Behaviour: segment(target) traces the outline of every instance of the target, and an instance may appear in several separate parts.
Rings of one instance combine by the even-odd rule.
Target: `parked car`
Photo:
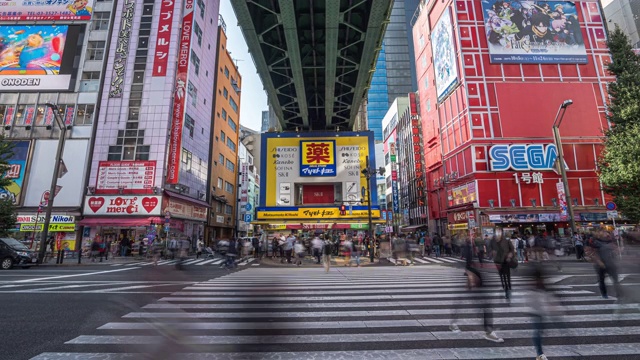
[[[12,238],[0,238],[0,269],[7,270],[15,266],[20,266],[23,268],[28,268],[37,264],[37,254],[22,243]]]

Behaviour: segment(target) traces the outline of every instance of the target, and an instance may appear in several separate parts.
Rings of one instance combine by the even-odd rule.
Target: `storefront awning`
[[[109,226],[116,227],[149,226],[153,223],[154,224],[159,225],[164,223],[164,219],[160,217],[136,218],[122,218],[108,217],[110,218],[103,217],[95,218],[86,218],[79,221],[78,224],[84,226]]]

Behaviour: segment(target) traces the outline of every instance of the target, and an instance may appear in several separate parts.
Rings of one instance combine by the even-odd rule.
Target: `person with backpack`
[[[512,288],[511,283],[510,271],[511,271],[510,263],[514,255],[514,250],[512,242],[500,236],[501,237],[494,237],[491,242],[491,247],[492,255],[500,276],[502,286],[505,292],[505,298],[509,301]]]
[[[440,258],[443,242],[442,238],[436,233],[434,233],[433,238],[433,245],[434,251],[436,258]]]
[[[581,235],[576,233],[574,237],[574,244],[576,251],[576,256],[577,260],[584,260],[584,243]]]

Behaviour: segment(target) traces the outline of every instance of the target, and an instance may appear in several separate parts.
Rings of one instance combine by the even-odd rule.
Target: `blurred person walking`
[[[584,260],[584,244],[583,239],[581,235],[576,233],[574,236],[574,244],[576,252],[576,259],[579,260]]]
[[[439,258],[440,257],[443,244],[443,241],[441,237],[436,233],[434,233],[433,236],[433,245],[434,251],[436,258]]]
[[[523,264],[525,260],[524,253],[526,249],[526,242],[523,238],[518,236],[516,239],[517,245],[516,250],[517,248],[517,255],[518,261]]]
[[[461,249],[461,253],[465,261],[465,274],[467,278],[467,282],[466,286],[468,291],[475,291],[479,292],[483,285],[482,276],[481,272],[475,268],[473,260],[474,256],[474,245],[469,237],[462,246]],[[483,325],[485,333],[484,336],[485,339],[493,342],[500,343],[505,342],[493,330],[493,317],[490,302],[482,303],[486,298],[480,296],[480,308],[483,313]],[[462,332],[456,322],[458,317],[457,308],[453,308],[452,321],[450,325],[450,330],[455,333]]]
[[[344,241],[343,246],[343,253],[345,257],[345,262],[344,266],[351,266],[351,253],[353,249],[353,243],[351,239],[351,236]]]
[[[298,239],[297,239],[294,245],[294,251],[296,256],[296,260],[295,264],[298,266],[302,265],[306,250],[302,240]]]
[[[505,298],[510,300],[511,286],[511,268],[510,263],[514,255],[514,250],[512,242],[500,236],[501,237],[494,237],[491,242],[491,248],[493,260],[496,265],[501,281],[502,286],[505,292]]]
[[[607,288],[605,282],[605,276],[608,275],[612,281],[619,301],[623,296],[622,288],[619,282],[618,273],[618,269],[616,257],[616,252],[613,237],[609,234],[603,231],[600,231],[595,234],[590,242],[590,258],[592,259],[598,278],[599,287],[602,297],[606,299],[608,298]]]
[[[361,245],[359,240],[354,240],[352,243],[352,257],[354,258],[357,267],[360,267],[360,263],[361,249],[362,245]]]
[[[331,258],[332,252],[333,254],[332,242],[329,236],[327,236],[324,241],[323,252],[323,261],[326,274],[327,273],[328,273],[330,269]]]
[[[317,259],[316,264],[320,264],[321,262],[322,253],[323,247],[323,242],[319,235],[317,233],[312,240],[311,244],[313,252],[313,256]]]
[[[293,232],[286,238],[285,242],[283,246],[285,254],[286,259],[288,264],[292,264],[292,261],[291,261],[293,249],[297,238],[296,237]]]

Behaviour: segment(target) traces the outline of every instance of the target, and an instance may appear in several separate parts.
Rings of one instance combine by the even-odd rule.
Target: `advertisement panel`
[[[0,25],[0,91],[35,90],[69,90],[73,67],[74,49],[76,45],[78,28],[70,37],[69,31],[70,26],[64,25]]]
[[[177,66],[171,122],[171,128],[169,146],[169,152],[167,170],[166,184],[177,184],[179,181],[179,174],[182,146],[182,131],[186,109],[185,104],[188,79],[189,59],[190,53],[194,0],[186,0],[184,6]]]
[[[436,81],[436,89],[438,102],[442,101],[458,83],[458,73],[455,47],[453,33],[450,8],[446,8],[433,30],[431,36],[431,40]]]
[[[98,194],[116,194],[121,192],[125,193],[146,192],[153,191],[155,180],[156,161],[99,161],[95,192]]]
[[[7,187],[0,187],[0,199],[11,199],[14,205],[19,205],[20,203],[24,182],[30,145],[30,141],[14,141],[13,144],[13,155],[8,160],[9,169],[2,176],[12,181]]]
[[[556,64],[587,64],[586,50],[578,18],[576,6],[573,1],[505,1],[483,0],[482,5],[485,23],[490,60],[493,63],[535,64],[539,63]]]
[[[561,181],[556,184],[557,193],[558,197],[558,204],[560,208],[560,213],[562,221],[563,220],[567,219],[568,215],[568,208],[566,195],[564,185]]]
[[[124,0],[120,28],[120,29],[117,33],[118,35],[115,50],[115,58],[113,66],[113,74],[109,92],[109,98],[120,98],[122,95],[125,76],[126,64],[129,53],[129,49],[135,6],[135,0]]]
[[[165,202],[165,207],[163,211],[166,215],[167,212],[171,213],[172,218],[173,217],[190,219],[194,219],[202,221],[207,221],[207,208],[201,206],[193,205],[189,203],[176,200],[171,198],[167,198]]]
[[[86,196],[84,201],[85,203],[83,215],[98,215],[121,216],[150,215],[161,215],[161,196]]]
[[[77,140],[66,140],[63,153],[61,166],[57,183],[58,189],[55,196],[54,207],[80,207],[84,190],[84,184],[89,140]],[[56,151],[59,140],[36,140],[29,174],[29,179],[24,204],[26,206],[38,207],[42,199],[43,193],[48,192],[51,185],[51,178],[54,168]]]
[[[301,159],[300,176],[315,176],[319,177],[334,176],[336,175],[335,146],[335,141],[301,141],[300,144],[301,149],[300,152]]]
[[[174,0],[162,0],[161,5],[160,16],[158,20],[158,29],[156,35],[156,45],[153,66],[153,71],[152,76],[156,77],[161,76],[166,76],[167,69],[170,39],[171,38],[172,30],[174,7]]]
[[[375,148],[372,131],[365,132],[311,133],[303,135],[295,133],[263,133],[261,143],[261,182],[260,186],[264,191],[265,196],[261,198],[261,205],[269,207],[289,207],[295,204],[295,193],[296,185],[323,184],[327,185],[332,184],[336,186],[336,193],[341,194],[343,201],[353,197],[360,199],[361,189],[370,187],[366,178],[361,171],[365,167],[366,157],[370,156],[370,164],[375,164]],[[329,149],[330,162],[335,165],[335,174],[330,177],[316,176],[301,176],[301,168],[306,166],[300,153],[303,149],[309,149],[306,144],[330,144],[334,146],[333,155]],[[374,176],[369,181],[375,185],[371,188],[371,196],[373,205],[377,204],[378,195]]]
[[[284,210],[274,209],[275,210],[259,208],[257,212],[257,219],[261,220],[282,219],[336,219],[334,218],[348,219],[363,218],[368,217],[368,208],[363,206],[353,207],[352,211],[347,211],[345,215],[340,215],[340,211],[338,207],[320,208],[301,208],[292,208]],[[372,209],[372,218],[376,219],[380,218],[381,214],[379,209]]]
[[[450,195],[449,206],[455,206],[470,203],[477,201],[476,185],[475,182],[471,182],[464,185],[456,187],[450,191]]]
[[[0,21],[31,21],[35,20],[39,21],[46,20],[91,20],[93,9],[94,0],[4,0],[0,2]]]

